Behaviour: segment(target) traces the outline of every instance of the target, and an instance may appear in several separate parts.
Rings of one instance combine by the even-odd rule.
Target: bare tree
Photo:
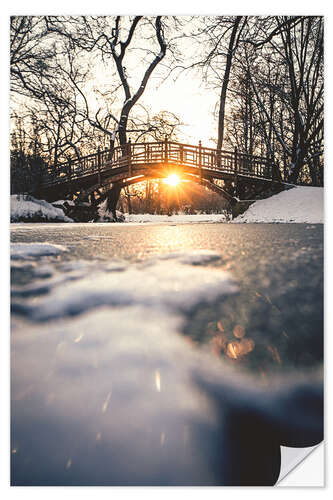
[[[269,124],[271,134],[278,142],[290,165],[286,174],[286,181],[296,183],[303,167],[311,162],[312,158],[319,158],[323,152],[323,92],[324,88],[323,77],[323,23],[321,17],[307,17],[299,19],[297,24],[290,25],[290,19],[282,18],[276,18],[277,25],[286,27],[278,31],[278,39],[273,37],[265,51],[253,56],[264,62],[256,72],[250,66],[251,56],[247,53],[247,69],[257,104]],[[271,103],[275,100],[278,104],[268,106],[264,96],[269,93]],[[270,69],[273,63],[275,70]],[[274,74],[275,81],[271,78]],[[280,114],[279,120],[276,113]]]
[[[39,98],[43,97],[45,90],[44,85],[54,77],[56,46],[54,39],[48,30],[44,17],[40,16],[12,16],[10,19],[10,61],[11,91],[17,94],[32,98]]]
[[[165,56],[167,45],[164,38],[164,30],[161,15],[153,19],[136,16],[132,18],[120,16],[114,17],[80,17],[74,18],[61,18],[47,17],[48,30],[68,39],[72,51],[76,48],[96,56],[103,63],[107,65],[109,61],[113,61],[115,72],[110,83],[110,90],[113,94],[117,93],[120,87],[123,91],[123,99],[122,104],[116,104],[113,108],[119,107],[119,111],[112,113],[109,109],[106,118],[101,119],[102,111],[101,107],[92,112],[87,93],[84,88],[72,79],[72,71],[67,72],[67,76],[72,82],[77,91],[81,96],[86,117],[91,125],[109,135],[111,140],[110,145],[111,150],[117,136],[121,145],[126,145],[127,138],[128,121],[132,110],[144,93],[150,78],[155,69]],[[140,80],[136,85],[130,83],[137,79],[129,74],[125,58],[135,49],[135,36],[141,24],[144,24],[145,29],[152,28],[154,34],[150,36],[151,45],[157,45],[157,50],[149,49],[151,60],[146,62],[146,67]]]

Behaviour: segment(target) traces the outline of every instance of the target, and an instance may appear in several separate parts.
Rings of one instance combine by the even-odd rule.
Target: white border
[[[191,0],[169,0],[163,3],[150,0],[135,1],[123,0],[117,4],[106,0],[96,0],[92,2],[74,0],[70,2],[62,0],[55,2],[13,0],[1,3],[0,30],[1,77],[0,81],[1,89],[0,96],[2,101],[1,126],[1,166],[3,172],[8,171],[8,115],[5,111],[8,107],[8,19],[11,14],[113,14],[117,8],[121,14],[131,14],[138,13],[186,15],[221,14],[227,15],[240,14],[262,15],[269,14],[282,14],[325,15],[326,41],[326,146],[325,151],[326,167],[329,161],[329,144],[332,140],[328,134],[331,110],[329,104],[329,93],[332,87],[329,82],[329,48],[333,42],[329,39],[332,35],[329,1],[281,0],[277,3],[261,0],[224,2],[215,0],[207,0],[198,3]],[[8,290],[9,284],[8,275],[9,252],[8,248],[9,206],[8,198],[9,188],[9,179],[3,176],[0,184],[1,220],[3,235],[1,250],[1,263],[3,267],[2,280],[2,319],[4,326],[0,335],[1,343],[1,381],[2,409],[1,414],[0,489],[2,498],[22,496],[34,499],[38,497],[77,497],[81,498],[104,495],[118,498],[131,495],[157,498],[183,497],[188,491],[193,497],[218,495],[219,500],[222,496],[237,495],[241,492],[255,496],[257,500],[262,494],[266,500],[268,492],[266,488],[185,488],[148,488],[93,488],[47,488],[9,488],[9,391],[9,309]],[[293,498],[299,494],[304,498],[315,495],[329,494],[330,484],[328,476],[326,488],[315,492],[311,488],[307,489],[289,490],[285,488],[270,489],[273,495],[282,493],[287,500],[289,495]],[[322,467],[322,460],[317,458],[317,449],[305,462],[313,458],[312,471]],[[333,214],[332,197],[326,195],[326,214]],[[298,486],[307,484],[307,471],[302,467],[305,472],[297,478]],[[326,237],[326,256],[330,237],[330,222],[327,216]],[[329,370],[327,358],[329,339],[327,334],[325,340],[326,366],[325,370],[327,375]],[[328,261],[326,262],[325,272],[326,284],[332,277]],[[330,174],[327,168],[326,179],[326,194]],[[326,307],[326,331],[328,331],[328,307]],[[327,409],[325,422],[329,421]],[[326,306],[328,305],[326,286]],[[329,379],[326,375],[326,386]],[[325,433],[326,440],[329,428]],[[322,477],[322,469],[318,473]],[[328,463],[325,470],[329,470]],[[295,475],[295,470],[290,476]]]

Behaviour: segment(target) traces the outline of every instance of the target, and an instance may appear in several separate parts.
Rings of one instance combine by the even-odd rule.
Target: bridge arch
[[[278,182],[282,188],[278,167],[269,159],[257,156],[252,156],[234,151],[225,151],[202,147],[201,142],[196,146],[166,140],[157,142],[129,144],[116,148],[112,151],[100,151],[83,157],[50,167],[45,171],[40,185],[34,194],[49,201],[53,201],[77,193],[88,194],[110,185],[109,198],[114,211],[121,189],[127,185],[140,182],[146,178],[162,178],[167,176],[169,172],[178,172],[180,177],[200,184],[220,194],[232,204],[236,202],[244,193],[248,198],[249,194],[244,187],[247,182],[250,192],[253,185],[263,185],[263,192],[272,183]],[[214,180],[222,180],[225,184],[233,185],[233,192],[237,198],[216,184]]]
[[[115,182],[111,179],[107,181],[104,187],[104,191],[107,191],[107,184],[109,184],[111,190],[117,182],[121,188],[121,189],[125,187],[149,180],[165,179],[172,174],[178,175],[181,181],[186,181],[198,184],[220,195],[227,201],[232,204],[235,199],[233,196],[220,186],[219,186],[212,181],[208,179],[177,169],[168,168],[165,172],[160,172],[157,176],[157,173],[148,170],[145,172],[143,171],[134,177],[129,178],[128,176],[124,176],[124,178]],[[92,188],[86,193],[88,194],[96,189]]]

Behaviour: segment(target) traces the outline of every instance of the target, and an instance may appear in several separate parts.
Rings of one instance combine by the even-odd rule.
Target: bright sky
[[[217,124],[213,116],[214,108],[218,99],[218,91],[208,90],[202,79],[202,75],[199,70],[187,71],[182,73],[175,71],[165,81],[166,71],[165,66],[169,65],[169,48],[167,54],[160,64],[156,67],[150,78],[144,93],[139,102],[149,108],[152,114],[156,114],[161,111],[173,112],[185,124],[181,129],[180,140],[196,144],[201,140],[203,145],[215,147],[215,143],[211,139],[217,139]],[[145,42],[142,38],[143,31],[137,30],[137,39],[133,38],[130,48],[137,47],[153,50],[154,55],[150,54],[144,62],[139,59],[144,52],[131,49],[127,51],[124,60],[130,85],[133,92],[138,88],[145,71],[159,49],[155,38],[153,47],[150,41]],[[201,48],[200,43],[189,38],[176,40],[183,57],[182,64],[187,65],[200,58],[199,52]],[[110,90],[110,84],[115,81],[111,69],[116,67],[110,61],[106,68],[99,64],[96,68],[96,79],[94,83],[102,91]],[[184,23],[183,28],[187,33],[198,28],[200,16],[195,17],[190,24],[186,24],[186,17],[178,16]],[[124,98],[123,89],[117,89],[120,100]],[[177,31],[172,34],[169,30],[166,39],[179,34]],[[154,32],[150,29],[146,34]],[[116,82],[120,80],[116,74]],[[130,114],[135,114],[135,108]],[[106,86],[101,86],[104,81]]]
[[[162,86],[156,90],[152,89],[145,95],[143,99],[145,103],[155,110],[166,110],[175,113],[185,125],[182,129],[185,138],[196,145],[200,139],[203,145],[214,147],[214,143],[209,139],[213,136],[216,129],[216,124],[213,115],[214,107],[217,100],[217,96],[214,92],[206,90],[202,85],[202,80],[198,77],[183,74],[174,84],[171,79],[162,84]]]

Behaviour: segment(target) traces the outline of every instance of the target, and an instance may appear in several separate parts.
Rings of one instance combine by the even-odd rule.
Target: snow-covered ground
[[[195,223],[204,222],[209,223],[222,222],[226,222],[226,215],[222,214],[193,214],[189,215],[185,214],[169,215],[171,216],[165,215],[137,214],[125,214],[125,221],[133,223],[171,223],[169,222],[178,223]]]
[[[324,188],[318,187],[297,186],[297,187],[287,190],[266,199],[257,201],[251,205],[247,211],[236,218],[231,222],[236,223],[323,223],[324,219],[323,206]]]
[[[44,222],[42,221],[51,222],[53,221],[58,222],[74,222],[71,218],[65,216],[63,210],[52,205],[44,200],[39,200],[29,195],[11,195],[10,200],[10,218],[11,222],[22,222],[37,221]]]
[[[148,224],[165,223],[184,223],[207,222],[225,222],[226,218],[225,214],[197,214],[189,215],[185,214],[169,215],[140,214],[124,214],[118,211],[117,212],[118,221],[130,223],[144,223]],[[99,218],[97,222],[112,222],[113,218],[112,214],[107,208],[107,200],[106,200],[100,204],[98,211]]]

